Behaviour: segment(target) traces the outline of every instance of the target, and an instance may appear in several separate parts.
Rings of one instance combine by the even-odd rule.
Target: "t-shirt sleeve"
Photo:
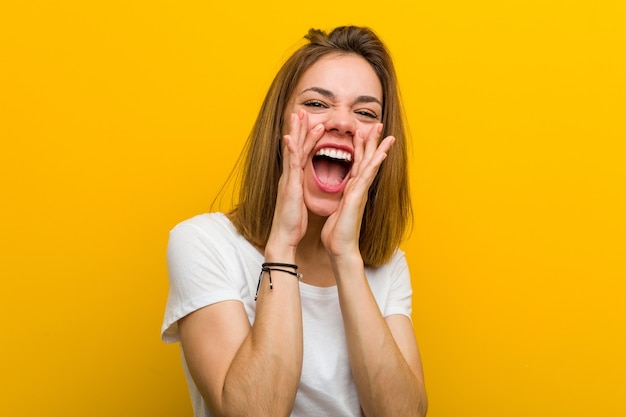
[[[167,260],[169,283],[169,293],[161,333],[162,341],[170,343],[179,341],[178,320],[198,309],[225,300],[241,300],[241,295],[236,286],[229,278],[227,256],[220,250],[219,239],[211,235],[194,224],[183,222],[175,227],[170,233],[167,249]]]
[[[390,262],[390,288],[385,308],[382,315],[386,316],[397,314],[406,315],[410,320],[412,311],[412,291],[411,280],[407,262],[404,252],[398,249],[394,254]]]

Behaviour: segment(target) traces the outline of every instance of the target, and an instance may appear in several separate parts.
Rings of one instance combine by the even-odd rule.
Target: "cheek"
[[[328,118],[325,114],[318,114],[310,112],[305,108],[300,107],[296,106],[288,106],[283,116],[283,134],[289,134],[291,127],[291,114],[297,113],[301,110],[305,110],[305,117],[308,121],[308,129],[311,129],[315,126],[320,123],[325,124]]]
[[[308,120],[308,125],[310,129],[317,125],[321,123],[326,124],[328,117],[327,115],[321,114],[312,113],[305,110]]]
[[[358,129],[362,132],[364,137],[367,138],[371,135],[376,133],[375,132],[375,131],[377,124],[373,124],[370,123],[366,124],[359,124]]]

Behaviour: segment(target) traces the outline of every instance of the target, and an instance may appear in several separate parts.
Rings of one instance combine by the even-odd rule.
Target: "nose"
[[[350,109],[336,108],[332,112],[329,118],[325,124],[328,131],[333,131],[337,134],[343,136],[354,136],[356,129],[356,122],[353,114]]]

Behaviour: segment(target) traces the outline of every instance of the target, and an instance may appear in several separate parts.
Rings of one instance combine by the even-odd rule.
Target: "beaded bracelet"
[[[298,268],[298,266],[294,264],[280,263],[262,263],[262,269],[260,273],[258,281],[257,288],[254,300],[257,300],[264,272],[268,273],[270,289],[273,289],[273,285],[271,273],[273,271],[277,271],[284,272],[290,274],[294,276],[300,281],[302,278],[302,274],[296,272]],[[294,270],[292,271],[288,270],[282,268],[290,268]]]

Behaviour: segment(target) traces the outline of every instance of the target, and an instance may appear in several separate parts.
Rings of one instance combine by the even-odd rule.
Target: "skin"
[[[263,251],[267,262],[296,263],[303,274],[303,281],[316,286],[337,286],[352,369],[363,414],[367,416],[423,416],[427,412],[420,356],[410,320],[403,315],[382,316],[367,282],[358,243],[360,226],[369,188],[395,139],[391,136],[380,140],[382,89],[378,78],[368,63],[360,56],[332,54],[322,58],[304,73],[295,90],[285,113],[288,129],[283,139],[283,168],[270,237]],[[298,281],[288,274],[273,272],[274,289],[270,290],[268,280],[264,279],[259,293],[255,323],[250,327],[243,305],[236,301],[226,301],[202,308],[180,320],[179,325],[182,345],[192,377],[215,416],[289,416],[300,379],[302,363],[302,319]],[[354,160],[347,180],[341,191],[329,193],[320,189],[313,178],[313,153],[319,146],[349,148]]]

